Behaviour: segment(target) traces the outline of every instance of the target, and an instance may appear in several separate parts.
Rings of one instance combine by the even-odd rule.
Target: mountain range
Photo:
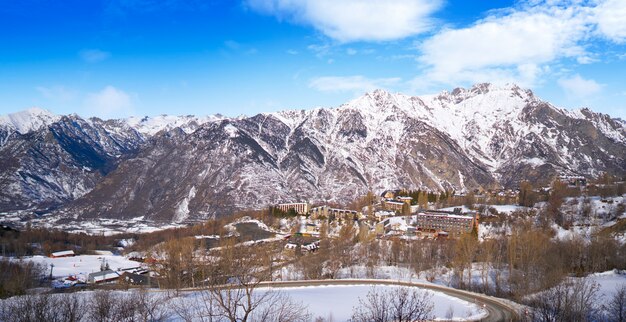
[[[197,116],[163,116],[106,120],[69,115],[61,116],[36,108],[0,117],[0,213],[25,212],[57,215],[68,220],[96,218],[144,218],[157,221],[176,222],[222,215],[236,210],[261,208],[278,202],[297,201],[346,203],[367,192],[395,188],[465,191],[476,188],[516,188],[523,179],[545,186],[559,173],[594,177],[604,172],[620,176],[626,175],[626,125],[624,121],[585,108],[573,111],[559,108],[535,96],[533,92],[515,85],[478,84],[468,89],[459,88],[434,95],[410,96],[376,90],[335,108],[321,108],[264,113],[249,117]]]

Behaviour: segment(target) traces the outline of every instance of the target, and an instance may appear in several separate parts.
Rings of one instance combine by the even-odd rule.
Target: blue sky
[[[541,97],[563,107],[572,108],[587,106],[615,117],[626,117],[626,2],[622,0],[526,0],[522,1],[486,0],[473,1],[439,0],[159,0],[69,0],[59,1],[29,0],[7,1],[0,4],[0,115],[36,106],[58,113],[113,118],[162,114],[195,115],[220,114],[233,116],[285,109],[335,106],[376,88],[413,95],[434,93],[480,82],[504,83],[513,82],[533,90]]]

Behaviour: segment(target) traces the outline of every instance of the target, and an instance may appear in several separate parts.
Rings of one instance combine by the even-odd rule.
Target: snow
[[[613,270],[604,272],[592,274],[585,277],[589,282],[598,286],[597,292],[595,295],[595,300],[596,308],[602,311],[605,309],[605,305],[609,303],[612,298],[619,288],[626,286],[626,271]],[[561,283],[567,283],[580,278],[570,278],[570,281],[564,281]]]
[[[521,161],[530,165],[532,165],[536,167],[545,164],[545,162],[543,159],[534,157],[536,158],[532,158],[523,160]]]
[[[194,131],[197,127],[210,122],[215,122],[223,119],[223,117],[219,115],[212,115],[199,117],[193,116],[183,116],[161,115],[156,116],[139,118],[141,117],[130,117],[125,120],[127,124],[143,134],[152,136],[161,131],[168,131],[178,127],[188,134]]]
[[[275,289],[290,296],[296,302],[300,302],[308,306],[308,310],[312,313],[314,318],[317,317],[329,318],[331,315],[334,321],[347,321],[351,318],[353,307],[359,306],[359,298],[365,299],[367,293],[373,289],[377,292],[382,292],[392,290],[398,286],[378,285],[374,286],[370,285],[355,285],[345,286],[341,286],[327,286],[293,287]],[[440,292],[432,291],[426,291],[433,295],[432,299],[434,303],[434,314],[437,320],[444,320],[449,312],[453,312],[452,320],[477,320],[485,316],[486,312],[476,305],[448,295]]]
[[[32,108],[18,112],[0,116],[0,125],[4,125],[15,130],[21,134],[25,134],[29,132],[38,130],[59,120],[62,117],[40,108],[34,107]]]
[[[189,202],[194,198],[196,194],[196,190],[195,186],[191,186],[193,187],[189,190],[187,197],[186,197],[179,203],[174,215],[173,222],[177,223],[181,223],[182,222],[188,218],[190,212],[188,206],[189,206]]]
[[[606,303],[613,297],[617,289],[621,287],[626,285],[626,271],[613,270],[600,273],[593,274],[586,277],[590,279],[594,282],[597,283],[599,287],[598,291],[598,295],[601,300],[600,302]]]
[[[47,273],[49,275],[51,264],[55,265],[52,270],[53,277],[64,277],[74,275],[81,275],[85,277],[90,273],[99,272],[103,261],[108,264],[111,269],[116,270],[141,266],[140,262],[133,261],[121,256],[99,255],[82,255],[73,257],[53,258],[39,256],[27,257],[22,260],[44,266]]]
[[[461,213],[475,212],[466,206],[464,205],[461,206],[456,206],[444,208],[438,209],[439,210],[443,211],[447,211],[451,212],[455,210],[455,208],[461,208]]]
[[[228,134],[230,138],[234,138],[238,136],[238,129],[234,126],[231,124],[229,124],[224,127],[224,131]]]
[[[510,214],[517,211],[524,211],[529,209],[530,208],[516,205],[488,205],[489,208],[494,208],[498,213],[509,214]]]

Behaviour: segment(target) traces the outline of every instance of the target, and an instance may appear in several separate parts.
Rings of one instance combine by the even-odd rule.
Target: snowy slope
[[[59,120],[61,117],[50,112],[36,107],[18,112],[0,116],[0,125],[15,130],[21,134],[25,134],[29,132],[38,130],[46,126]]]

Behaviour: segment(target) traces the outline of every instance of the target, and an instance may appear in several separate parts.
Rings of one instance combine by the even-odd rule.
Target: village
[[[419,280],[427,283],[514,299],[550,286],[552,276],[526,278],[528,271],[538,269],[551,271],[554,266],[562,267],[561,273],[572,269],[569,265],[580,251],[592,257],[584,272],[603,274],[592,278],[622,281],[622,273],[609,271],[615,267],[623,267],[623,256],[596,258],[600,253],[621,254],[625,250],[620,233],[624,219],[624,181],[608,185],[599,180],[588,183],[581,177],[560,176],[548,187],[533,187],[524,181],[517,190],[427,191],[398,189],[369,193],[345,204],[306,202],[279,202],[264,209],[247,211],[183,227],[167,228],[149,233],[114,235],[78,234],[27,227],[21,231],[9,225],[2,226],[2,255],[10,259],[4,265],[19,265],[32,272],[34,283],[22,286],[15,294],[34,288],[48,288],[48,293],[72,293],[81,289],[81,294],[111,290],[126,291],[154,289],[174,290],[218,287],[239,273],[265,283],[282,283],[325,280],[335,281],[355,279],[378,280]],[[540,252],[544,259],[529,266],[526,257],[502,256],[502,248],[510,255]],[[26,247],[18,254],[10,236]],[[585,236],[585,231],[593,232],[585,243],[578,244]],[[520,272],[510,276],[510,267],[519,267]],[[313,305],[317,300],[310,299],[307,305]],[[551,207],[559,211],[551,214]],[[558,255],[552,256],[556,248]]]
[[[369,195],[367,205],[353,209],[334,207],[327,205],[313,205],[307,202],[295,202],[279,203],[268,208],[272,216],[290,219],[289,224],[278,229],[270,229],[259,223],[275,236],[260,241],[283,242],[283,250],[287,255],[313,253],[320,249],[320,239],[325,238],[334,238],[342,226],[351,225],[358,231],[366,231],[370,235],[383,240],[398,239],[407,242],[416,242],[420,240],[440,240],[455,239],[464,234],[477,235],[482,210],[472,207],[475,204],[483,204],[487,203],[508,205],[520,203],[521,190],[478,190],[462,193],[447,192],[435,193],[427,191],[412,191],[398,189],[382,191],[379,195]],[[72,250],[50,252],[49,257],[35,256],[30,260],[42,264],[49,272],[48,276],[52,287],[57,289],[114,283],[130,286],[158,286],[158,274],[152,269],[159,261],[152,256],[140,255],[135,251],[123,257],[114,255],[110,250],[95,250],[92,255],[78,255]],[[557,179],[576,191],[584,191],[587,187],[585,179],[581,177],[561,176]],[[196,236],[197,240],[215,241],[219,236]],[[533,189],[533,193],[539,195],[548,191],[550,187]],[[123,247],[119,247],[117,254],[123,253]],[[435,209],[436,205],[449,206]]]

